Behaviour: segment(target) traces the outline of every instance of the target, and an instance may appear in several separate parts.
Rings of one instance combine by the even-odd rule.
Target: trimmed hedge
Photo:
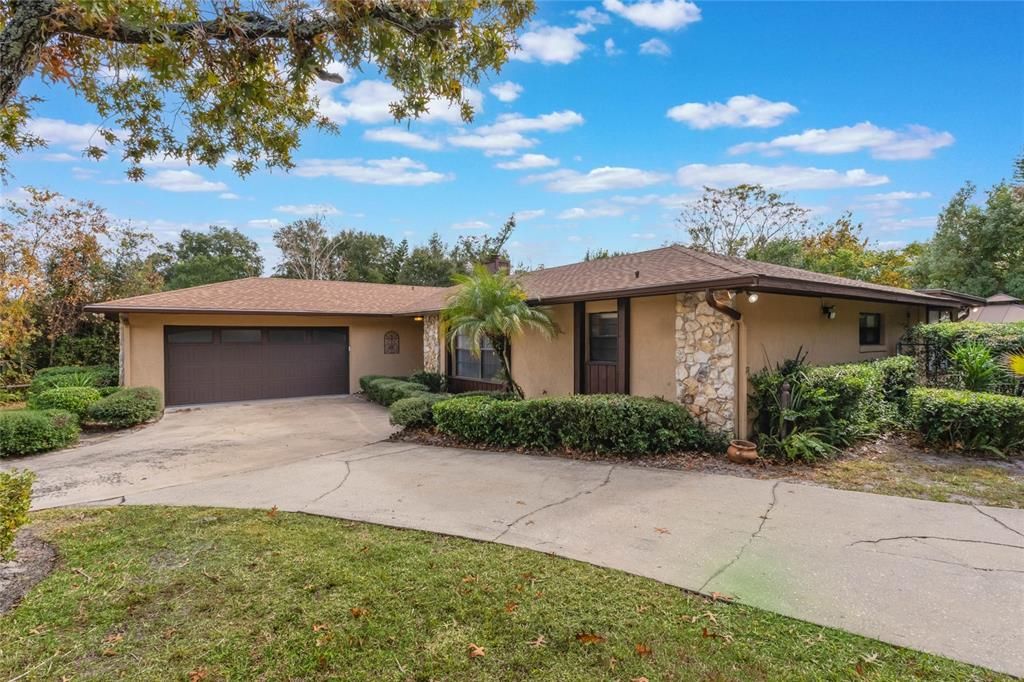
[[[159,390],[152,387],[137,387],[123,389],[101,399],[89,406],[86,412],[86,419],[91,422],[95,422],[118,428],[134,426],[158,418],[163,412],[163,399]]]
[[[0,412],[0,457],[4,456],[28,454],[61,448],[77,442],[79,434],[78,420],[74,414],[63,410],[15,410]]]
[[[432,393],[418,396],[403,398],[394,402],[389,408],[390,422],[394,425],[414,428],[434,426],[434,421],[432,408],[435,403],[451,399],[450,394],[438,393]]]
[[[427,387],[422,384],[401,379],[388,377],[373,377],[364,382],[364,378],[359,381],[367,397],[371,400],[385,406],[389,406],[400,399],[425,395],[429,393]]]
[[[36,394],[49,389],[64,387],[97,387],[117,386],[119,379],[119,372],[116,367],[105,365],[96,365],[92,366],[59,366],[47,368],[37,371],[33,377],[29,390],[29,394]]]
[[[441,393],[445,391],[447,382],[445,375],[435,372],[429,372],[424,370],[420,370],[410,375],[408,380],[412,382],[419,383],[426,387],[432,393]]]
[[[9,561],[15,557],[12,548],[18,528],[28,522],[28,515],[31,499],[31,488],[36,476],[32,471],[0,471],[0,561]]]
[[[98,401],[103,397],[98,389],[89,387],[60,387],[46,390],[32,396],[29,401],[29,406],[34,409],[62,409],[73,413],[80,418],[84,415],[89,406]]]
[[[1024,398],[994,394],[951,389],[915,388],[910,393],[910,421],[927,443],[971,451],[983,450],[1003,454],[1010,452],[1024,452]]]
[[[635,456],[682,450],[719,449],[724,445],[724,439],[710,434],[681,406],[659,399],[630,396],[579,395],[525,400],[497,400],[484,396],[458,397],[436,403],[433,407],[434,419],[440,432],[473,443],[510,448],[552,449],[562,447],[572,450]]]
[[[984,345],[991,353],[992,357],[997,359],[1006,354],[1016,352],[1024,347],[1024,322],[1002,323],[964,322],[920,324],[908,329],[901,340],[907,350],[918,354],[925,374],[931,385],[952,388],[961,388],[960,381],[950,356],[957,347],[972,343]],[[1024,382],[1013,378],[1011,374],[1001,372],[995,382],[988,390],[1011,395],[1024,390]]]

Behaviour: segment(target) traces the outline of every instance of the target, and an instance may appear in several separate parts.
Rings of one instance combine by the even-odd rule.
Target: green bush
[[[403,398],[396,401],[389,407],[390,420],[392,424],[405,427],[416,428],[434,426],[434,421],[432,409],[434,404],[451,398],[450,394],[438,393],[431,393],[418,396]]]
[[[473,390],[456,394],[458,398],[471,397],[484,397],[496,400],[520,400],[517,396],[508,392],[500,390]]]
[[[438,431],[469,442],[500,447],[550,449],[562,447],[572,450],[637,456],[683,450],[720,449],[724,443],[722,438],[708,433],[683,407],[660,399],[630,396],[578,395],[526,400],[496,400],[486,396],[457,397],[436,403],[432,408]]]
[[[118,428],[134,426],[158,418],[163,410],[162,395],[158,389],[151,387],[136,387],[121,390],[99,400],[90,405],[86,412],[86,417],[88,421],[107,425]]]
[[[369,387],[371,383],[379,379],[388,379],[399,378],[382,375],[365,375],[359,378],[360,389],[365,393],[369,393]]]
[[[409,381],[422,384],[432,393],[442,393],[446,387],[446,377],[442,374],[435,372],[430,372],[423,370],[412,373],[409,377]]]
[[[949,389],[917,388],[910,392],[910,421],[927,443],[971,451],[981,450],[1000,453],[1024,451],[1024,398],[988,393]]]
[[[388,406],[400,399],[428,394],[427,388],[422,384],[394,378],[384,377],[377,377],[367,382],[364,391],[369,399],[384,406]]]
[[[23,394],[19,391],[16,390],[12,391],[4,390],[0,389],[0,405],[6,405],[21,402],[24,398]]]
[[[1002,370],[988,346],[978,341],[969,341],[958,345],[948,355],[953,368],[963,388],[972,391],[987,391],[997,379]]]
[[[30,471],[16,471],[0,471],[0,561],[9,561],[15,557],[12,548],[17,529],[28,522],[28,513],[31,501],[31,489],[36,475]]]
[[[90,387],[78,387],[70,386],[66,387],[48,389],[32,396],[29,401],[29,407],[33,409],[62,409],[73,413],[80,418],[84,415],[89,406],[103,397],[98,389]]]
[[[123,390],[121,386],[105,386],[97,388],[102,398],[108,396]]]
[[[63,447],[77,442],[79,431],[78,421],[75,415],[63,410],[14,410],[0,412],[0,456],[21,455],[45,451]]]
[[[1024,348],[1024,322],[1004,323],[958,322],[944,322],[917,325],[908,330],[900,341],[906,351],[917,353],[930,383],[935,386],[960,388],[963,384],[951,358],[954,349],[965,344],[976,343],[986,346],[994,359]],[[1006,373],[1000,373],[988,390],[1011,395],[1024,389],[1024,382]]]
[[[97,387],[116,386],[119,380],[119,373],[117,368],[109,365],[95,365],[91,366],[59,366],[47,368],[40,370],[34,375],[29,390],[29,394],[35,394],[52,388],[69,387]]]

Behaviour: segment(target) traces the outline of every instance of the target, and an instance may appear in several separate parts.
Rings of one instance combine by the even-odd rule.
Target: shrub
[[[486,396],[456,397],[433,405],[434,418],[439,431],[468,442],[504,447],[550,449],[559,447],[588,452],[640,455],[682,450],[721,448],[723,439],[709,434],[683,407],[660,399],[630,396],[578,395],[526,400],[496,400]]]
[[[65,387],[49,389],[32,396],[29,402],[29,407],[36,409],[62,409],[73,413],[80,418],[84,415],[88,407],[103,397],[98,389],[90,387],[70,387]]]
[[[956,346],[949,353],[949,358],[963,388],[973,391],[987,391],[996,380],[1000,372],[1000,368],[992,352],[985,344],[978,341],[967,341]]]
[[[422,384],[394,378],[384,377],[378,377],[367,382],[365,392],[368,398],[384,406],[388,406],[400,399],[428,394],[427,388]]]
[[[0,456],[19,455],[35,453],[59,448],[77,442],[79,432],[78,421],[74,414],[63,410],[16,410],[0,412]]]
[[[434,426],[434,421],[432,409],[434,404],[451,398],[450,394],[438,393],[431,393],[418,396],[403,398],[396,401],[391,405],[389,411],[391,424],[415,428]]]
[[[108,396],[123,390],[122,387],[116,386],[106,386],[97,388],[102,398]]]
[[[519,398],[513,394],[506,391],[498,390],[474,390],[459,393],[455,395],[460,398],[469,397],[483,397],[498,400],[519,400]]]
[[[372,382],[379,379],[386,379],[397,378],[383,375],[365,375],[359,378],[360,389],[365,393],[369,393],[369,387]]]
[[[23,398],[22,394],[18,391],[9,391],[0,389],[0,405],[6,405],[21,402]]]
[[[917,388],[910,392],[910,418],[913,425],[928,443],[972,451],[983,450],[999,453],[1024,451],[1024,398],[994,394],[951,389]]]
[[[35,473],[27,471],[0,471],[0,561],[8,561],[14,559],[14,553],[12,548],[16,532],[18,528],[28,522],[28,513],[30,506],[32,485],[35,479]]]
[[[163,411],[163,400],[159,390],[152,387],[136,387],[123,389],[101,399],[90,405],[86,412],[86,418],[90,421],[120,428],[134,426],[158,418]]]
[[[442,374],[435,372],[429,372],[424,370],[420,370],[409,376],[409,381],[422,384],[432,393],[442,393],[446,387],[446,377]]]
[[[916,325],[907,331],[901,341],[904,350],[917,353],[923,372],[930,384],[942,387],[960,387],[959,379],[950,356],[955,348],[967,343],[978,343],[984,345],[995,359],[1024,347],[1024,322],[1004,323],[960,322],[944,322]],[[1022,390],[1024,383],[1008,374],[1002,372],[988,390],[1002,393],[1013,394]]]
[[[94,387],[117,386],[119,379],[119,373],[117,368],[109,365],[95,365],[93,366],[58,366],[39,370],[34,376],[29,389],[30,394],[39,393],[49,389],[63,387]]]

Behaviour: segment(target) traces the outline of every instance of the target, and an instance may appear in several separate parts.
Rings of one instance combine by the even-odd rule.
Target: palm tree
[[[493,272],[478,264],[471,275],[458,275],[454,278],[458,288],[450,297],[442,314],[453,350],[457,335],[468,337],[472,354],[479,358],[483,341],[489,340],[502,365],[502,372],[507,391],[522,399],[522,388],[513,380],[510,365],[510,339],[528,330],[536,331],[549,339],[560,333],[547,308],[527,306],[525,292],[517,279],[502,271]]]

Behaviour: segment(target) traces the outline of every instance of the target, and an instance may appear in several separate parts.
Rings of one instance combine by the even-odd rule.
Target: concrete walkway
[[[727,594],[746,604],[1024,677],[1024,511],[928,502],[778,482],[519,455],[427,447],[405,443],[369,442],[383,427],[372,405],[329,404],[332,411],[353,409],[364,422],[359,434],[332,451],[322,450],[323,440],[302,433],[259,454],[229,446],[220,448],[222,464],[188,475],[173,468],[170,477],[154,470],[144,481],[132,476],[80,486],[66,485],[76,467],[83,478],[91,477],[89,449],[102,470],[101,452],[115,441],[9,463],[38,469],[42,480],[36,508],[124,499],[127,503],[277,508],[445,533],[539,550],[643,575],[690,590]],[[135,435],[118,437],[118,450],[151,436],[159,424]],[[187,415],[171,414],[161,424],[177,427],[188,423]],[[74,461],[52,461],[75,453]],[[302,439],[313,439],[303,453]]]

